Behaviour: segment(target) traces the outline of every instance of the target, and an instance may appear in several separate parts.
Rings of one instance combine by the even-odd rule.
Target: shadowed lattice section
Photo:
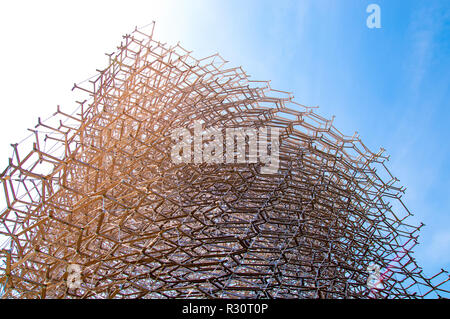
[[[270,89],[268,82],[250,81],[242,68],[229,68],[218,54],[197,61],[179,45],[168,47],[138,29],[124,38],[116,53],[109,55],[109,65],[87,86],[74,85],[86,98],[71,115],[59,108],[52,118],[38,123],[33,132],[34,146],[24,150],[16,143],[10,163],[1,176],[7,208],[0,214],[0,236],[4,248],[1,252],[1,282],[4,287],[4,298],[184,298],[373,298],[404,298],[448,296],[442,285],[449,279],[445,271],[430,279],[424,276],[410,254],[417,241],[419,227],[408,225],[405,220],[410,214],[399,198],[404,191],[386,168],[383,152],[374,153],[367,149],[357,136],[343,136],[330,121],[316,114],[312,108],[295,103],[290,94]],[[280,128],[280,161],[278,173],[269,175],[261,174],[261,163],[243,164],[175,164],[171,159],[172,133],[175,128],[191,128],[195,121],[202,121],[205,127]],[[381,266],[382,289],[369,289],[367,268],[372,262]],[[69,289],[66,283],[69,264],[79,264],[81,269],[81,287]]]

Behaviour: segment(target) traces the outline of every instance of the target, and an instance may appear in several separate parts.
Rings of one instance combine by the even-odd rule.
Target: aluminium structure
[[[421,229],[406,222],[411,214],[400,199],[405,190],[385,166],[387,158],[382,150],[376,153],[369,150],[357,135],[345,136],[328,120],[317,114],[314,108],[295,103],[291,94],[271,89],[268,82],[250,80],[241,68],[229,68],[219,54],[198,60],[180,45],[170,46],[153,39],[153,23],[146,35],[140,28],[126,35],[115,53],[109,55],[109,65],[88,82],[73,86],[83,97],[74,112],[66,112],[59,107],[54,115],[31,130],[32,147],[13,144],[13,154],[1,177],[5,208],[0,214],[0,237],[2,242],[0,276],[4,298],[412,298],[449,296],[444,284],[450,278],[445,270],[430,278],[426,277],[411,255]],[[273,174],[261,174],[261,163],[174,163],[171,159],[172,133],[175,128],[191,128],[195,120],[212,127],[279,128],[279,170]],[[367,285],[373,265],[380,268],[379,285]]]

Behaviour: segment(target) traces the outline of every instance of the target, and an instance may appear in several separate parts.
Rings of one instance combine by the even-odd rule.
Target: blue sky
[[[125,7],[123,1],[80,1],[75,6],[56,1],[5,3],[0,10],[0,58],[1,70],[0,89],[2,117],[9,118],[0,128],[0,156],[4,167],[10,154],[9,144],[21,140],[26,134],[26,128],[34,126],[38,116],[46,117],[55,110],[56,103],[71,110],[73,104],[70,90],[74,82],[79,82],[92,75],[106,63],[104,53],[113,51],[124,33],[156,20],[156,36],[164,42],[175,43],[179,41],[199,58],[219,51],[233,65],[241,65],[254,80],[270,80],[273,88],[293,92],[297,102],[308,105],[320,105],[318,113],[326,117],[336,115],[335,126],[348,136],[358,131],[365,144],[375,151],[382,147],[392,156],[388,167],[408,189],[403,198],[407,206],[415,215],[411,222],[423,221],[427,226],[422,229],[421,245],[415,249],[417,258],[427,274],[435,273],[442,267],[450,270],[450,167],[449,127],[450,113],[450,2],[446,0],[387,0],[366,0],[220,1],[128,1]],[[381,7],[381,29],[367,29],[366,24],[366,8],[372,2]]]

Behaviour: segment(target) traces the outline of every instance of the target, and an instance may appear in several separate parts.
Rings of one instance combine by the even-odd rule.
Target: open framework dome
[[[78,102],[78,109],[71,113],[59,108],[52,118],[39,122],[33,131],[34,146],[24,150],[17,143],[9,165],[1,175],[7,208],[0,213],[0,237],[2,241],[0,281],[4,291],[3,298],[372,298],[408,298],[449,296],[442,284],[449,280],[445,270],[431,278],[424,276],[411,254],[420,228],[406,223],[410,213],[399,198],[404,191],[386,167],[383,151],[375,153],[366,148],[358,136],[345,136],[328,120],[317,114],[315,109],[296,103],[290,94],[271,89],[268,82],[251,81],[242,69],[229,67],[219,54],[198,60],[179,45],[168,46],[153,39],[153,25],[149,35],[138,29],[124,37],[117,51],[109,56],[109,65],[85,86],[74,85],[87,100]],[[279,129],[279,168],[272,174],[262,174],[260,161],[248,163],[174,163],[170,157],[174,142],[170,135],[176,127],[191,130],[196,120],[205,127],[260,129],[266,127]],[[374,287],[367,284],[373,268],[379,267],[380,283]],[[74,271],[80,275],[74,286],[67,283]]]

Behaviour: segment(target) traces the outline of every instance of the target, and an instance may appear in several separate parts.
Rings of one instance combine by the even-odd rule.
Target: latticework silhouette
[[[228,68],[218,53],[198,61],[179,45],[171,47],[153,40],[153,26],[149,36],[138,29],[124,38],[116,53],[109,55],[109,66],[87,85],[74,85],[86,98],[71,115],[59,109],[49,120],[39,122],[33,131],[34,147],[23,152],[20,145],[13,145],[14,153],[1,177],[7,207],[1,214],[0,232],[4,248],[1,252],[1,280],[4,290],[3,298],[350,298],[404,298],[445,296],[448,292],[441,287],[449,278],[445,271],[431,278],[425,277],[411,255],[411,250],[416,244],[420,227],[408,225],[404,220],[411,215],[400,199],[404,190],[386,168],[384,152],[372,153],[357,136],[348,137],[340,133],[330,121],[316,114],[313,109],[294,102],[290,94],[270,89],[268,82],[250,81],[242,68]],[[280,164],[278,173],[269,175],[260,174],[261,163],[243,164],[174,164],[171,158],[173,128],[190,128],[198,119],[206,126],[231,127],[280,127]],[[370,263],[381,265],[381,289],[367,288],[368,268]],[[67,281],[69,264],[81,265],[80,288],[68,288]]]

